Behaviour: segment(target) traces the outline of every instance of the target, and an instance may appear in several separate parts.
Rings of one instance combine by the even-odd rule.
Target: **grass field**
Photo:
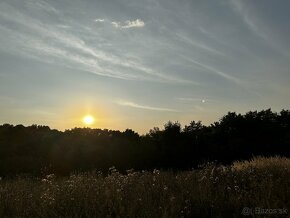
[[[262,217],[271,215],[287,217],[287,209],[290,209],[290,159],[277,157],[269,158],[258,157],[246,162],[236,162],[232,165],[227,167],[210,164],[195,170],[182,172],[159,171],[149,172],[145,171],[141,172],[128,171],[126,175],[121,174],[112,168],[107,176],[97,172],[74,174],[69,177],[57,177],[53,175],[48,175],[41,178],[26,178],[22,177],[11,179],[1,179],[0,184],[0,217],[241,217],[248,214]]]

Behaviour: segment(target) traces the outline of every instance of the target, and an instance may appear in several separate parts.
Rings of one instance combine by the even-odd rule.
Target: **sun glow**
[[[93,124],[95,120],[94,117],[90,116],[92,115],[87,115],[83,118],[83,122],[87,125],[92,125]]]

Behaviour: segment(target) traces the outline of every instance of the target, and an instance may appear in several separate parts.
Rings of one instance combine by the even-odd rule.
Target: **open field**
[[[129,171],[124,176],[111,167],[109,175],[105,175],[95,172],[76,174],[66,177],[57,178],[53,175],[48,175],[42,178],[29,178],[1,179],[0,184],[0,217],[194,217],[240,217],[249,213],[245,207],[250,208],[257,215],[279,215],[287,216],[287,211],[290,207],[290,159],[277,157],[271,158],[258,157],[248,162],[237,162],[227,167],[209,164],[196,170],[181,172],[159,171],[149,172],[145,171],[139,172]],[[257,208],[272,209],[267,211],[257,210]]]

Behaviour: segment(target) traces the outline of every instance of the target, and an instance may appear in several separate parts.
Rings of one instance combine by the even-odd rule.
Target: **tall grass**
[[[103,175],[97,172],[75,174],[68,177],[57,178],[53,175],[48,175],[43,178],[29,178],[1,179],[0,184],[0,217],[240,217],[244,207],[252,208],[256,207],[274,209],[290,208],[290,159],[277,157],[269,158],[258,157],[250,161],[236,162],[229,166],[218,166],[214,164],[209,164],[200,169],[178,173],[158,171],[149,172],[145,171],[141,172],[128,171],[126,175],[121,174],[111,167],[109,175]]]

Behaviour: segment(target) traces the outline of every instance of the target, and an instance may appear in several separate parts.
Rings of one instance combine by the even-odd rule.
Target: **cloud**
[[[200,98],[177,98],[178,100],[188,102],[200,102],[205,103],[207,100],[208,102],[208,100]]]
[[[269,26],[265,20],[260,18],[259,17],[255,11],[251,11],[249,6],[244,3],[247,1],[235,0],[230,0],[230,3],[233,9],[241,18],[243,22],[249,30],[258,37],[263,40],[267,46],[285,56],[288,57],[290,56],[289,51],[285,49],[283,45],[279,45],[279,40],[276,40],[275,37],[273,39],[273,34],[274,30],[269,29]]]
[[[139,60],[133,59],[121,54],[119,55],[111,51],[107,52],[101,48],[96,48],[92,42],[86,42],[79,35],[74,33],[72,28],[70,29],[43,23],[30,15],[23,13],[7,3],[2,3],[0,10],[0,18],[11,23],[20,28],[12,28],[4,23],[0,22],[0,26],[1,34],[6,34],[6,37],[1,38],[0,48],[16,52],[26,57],[37,59],[44,62],[53,62],[62,65],[103,76],[111,77],[120,79],[131,80],[140,80],[160,82],[178,83],[189,84],[190,82],[161,73],[145,65]],[[124,28],[131,28],[144,25],[138,18],[136,21],[127,22]],[[91,35],[92,31],[83,29],[85,35]]]
[[[110,23],[117,28],[121,28],[121,24],[118,22],[113,21],[113,22]]]
[[[147,110],[159,111],[170,112],[178,112],[178,111],[173,109],[167,108],[154,107],[150,106],[142,105],[132,102],[128,101],[121,101],[123,100],[119,101],[116,103],[122,106],[132,107],[135,108]]]
[[[218,70],[210,66],[197,61],[187,57],[183,55],[179,55],[182,57],[188,61],[189,61],[207,70],[224,78],[237,84],[241,84],[243,82],[240,79],[230,75],[224,72]]]
[[[145,26],[145,22],[139,19],[138,19],[131,21],[130,20],[124,21],[126,22],[122,24],[122,23],[114,21],[110,23],[114,26],[114,27],[122,29],[136,28],[140,28]]]
[[[236,0],[230,0],[230,2],[232,5],[234,10],[242,17],[243,21],[252,32],[263,39],[267,41],[270,39],[267,36],[261,29],[257,23],[257,21],[249,14],[249,10],[247,10],[242,1]]]
[[[105,22],[105,19],[96,19],[95,22],[101,22],[99,23]]]
[[[45,11],[51,13],[51,12],[55,14],[58,14],[59,12],[58,10],[46,2],[42,0],[26,0],[25,2],[27,6],[31,7],[29,8]]]
[[[180,98],[175,98],[179,101],[180,101],[184,103],[193,103],[195,104],[200,103],[204,104],[205,103],[219,103],[219,101],[215,99],[206,97],[204,98],[196,98],[192,97],[194,98],[188,97],[178,97]]]
[[[206,45],[200,41],[197,41],[193,39],[188,37],[185,35],[181,33],[175,33],[175,37],[176,36],[178,40],[182,42],[190,45],[197,48],[201,49],[205,51],[219,55],[226,56],[223,52],[220,51],[210,47]]]
[[[67,29],[71,28],[71,26],[63,24],[57,24],[56,27],[63,29]]]
[[[129,20],[125,22],[127,24],[123,26],[121,27],[123,28],[129,28],[140,27],[144,27],[145,25],[144,21],[143,21],[139,19],[138,19],[134,21],[129,21]]]

